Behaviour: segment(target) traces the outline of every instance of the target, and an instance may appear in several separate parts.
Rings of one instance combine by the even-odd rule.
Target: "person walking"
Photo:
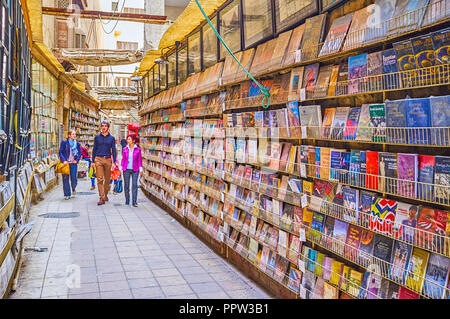
[[[89,163],[88,170],[88,176],[89,174],[89,173],[91,165],[91,157],[89,153],[89,144],[85,144],[83,148],[81,149],[82,155],[82,159],[85,160]],[[93,177],[91,177],[91,186],[90,190],[94,190],[95,188],[95,178]]]
[[[95,137],[92,155],[92,162],[96,171],[98,191],[99,193],[99,201],[96,205],[102,205],[109,200],[107,195],[110,189],[110,181],[111,167],[114,171],[116,167],[116,144],[115,139],[109,132],[110,124],[106,121],[101,122],[101,133]]]
[[[122,147],[122,153],[124,149],[127,145],[127,141],[124,137],[120,142]]]
[[[123,172],[124,184],[125,202],[126,206],[130,204],[130,197],[129,193],[130,187],[130,176],[132,181],[132,206],[137,207],[138,178],[139,175],[142,176],[143,172],[141,150],[136,144],[136,135],[129,135],[127,138],[127,147],[123,148],[122,157],[121,168]]]
[[[60,160],[64,165],[69,164],[70,174],[62,174],[64,196],[66,200],[70,199],[71,195],[76,195],[77,177],[77,165],[81,157],[81,148],[80,143],[76,141],[76,133],[74,129],[70,129],[68,133],[68,139],[61,141],[59,150],[59,154]]]

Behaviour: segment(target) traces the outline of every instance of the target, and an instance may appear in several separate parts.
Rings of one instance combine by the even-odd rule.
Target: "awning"
[[[141,61],[144,56],[144,52],[139,50],[138,51],[128,50],[119,50],[97,49],[62,49],[60,52],[62,58],[74,64],[79,65],[104,66],[113,65],[123,65],[137,63]]]

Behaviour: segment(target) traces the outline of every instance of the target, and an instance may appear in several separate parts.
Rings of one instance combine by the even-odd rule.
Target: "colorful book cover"
[[[295,292],[295,293],[299,293],[299,289],[302,276],[302,273],[298,269],[291,267],[289,273],[288,288]]]
[[[300,88],[302,88],[302,84],[304,67],[297,67],[299,68],[294,68],[291,72],[290,84],[289,88],[288,99],[290,101],[297,101],[300,97]]]
[[[372,151],[367,151],[366,154],[366,159],[365,186],[366,188],[378,190],[378,177],[379,173],[378,152]]]
[[[332,127],[332,125],[336,110],[336,108],[326,108],[324,114],[322,125],[320,138],[322,139],[326,139],[330,138]]]
[[[406,286],[416,292],[421,292],[424,280],[425,273],[428,263],[430,253],[424,250],[414,247],[409,263],[406,282]]]
[[[398,71],[402,73],[400,73],[400,79],[402,82],[403,87],[410,87],[415,85],[416,77],[416,73],[415,69],[417,68],[412,46],[410,39],[392,44],[395,51],[398,67]]]
[[[344,136],[344,140],[355,140],[356,137],[359,120],[360,115],[361,107],[354,107],[349,110],[349,111],[347,120],[345,126]]]
[[[319,54],[319,57],[327,55],[334,53],[339,52],[341,48],[350,25],[353,17],[353,13],[349,13],[341,17],[334,19],[328,32],[327,36]]]
[[[331,149],[326,147],[321,147],[320,150],[320,178],[325,180],[329,179],[330,173],[330,163],[331,159],[330,154]],[[316,162],[317,160],[317,155],[316,157]]]
[[[372,130],[370,127],[370,119],[371,121],[369,104],[363,104],[361,107],[357,129],[356,136],[356,140],[363,141],[371,141],[372,137]]]
[[[354,269],[350,269],[350,271],[348,281],[348,286],[347,290],[348,294],[354,297],[357,297],[359,293],[363,277],[363,273],[358,271]]]
[[[322,276],[325,280],[329,281],[331,277],[332,271],[332,264],[333,258],[332,258],[325,256],[324,258],[323,265]]]
[[[343,140],[344,136],[345,127],[347,122],[348,116],[350,109],[350,107],[336,107],[335,112],[332,123],[331,138],[331,139],[338,140]]]
[[[438,70],[430,67],[434,66],[436,61],[435,56],[435,52],[433,46],[431,34],[426,34],[411,39],[412,48],[417,68],[422,69],[417,79],[419,82],[432,84],[431,83],[435,82],[436,77]]]
[[[326,216],[325,220],[323,233],[322,240],[321,244],[325,247],[331,249],[332,245],[333,234],[334,228],[334,223],[335,219],[333,217],[327,216]]]
[[[397,153],[381,152],[379,154],[379,187],[378,189],[382,192],[393,194],[397,194],[397,173],[398,169],[397,164]]]
[[[298,103],[297,101],[293,101],[295,102],[291,102],[287,103],[287,114],[289,130],[289,136],[292,137],[296,138],[300,138],[300,117]]]
[[[311,299],[323,299],[324,297],[324,283],[325,283],[322,277],[317,277],[316,281],[312,295]]]
[[[338,299],[338,289],[327,282],[324,282],[324,299]]]
[[[313,274],[315,271],[316,262],[317,254],[318,253],[316,250],[309,248],[311,249],[308,249],[307,257],[306,268],[307,271],[311,271]]]
[[[434,180],[435,188],[435,202],[442,204],[448,205],[450,202],[450,157],[446,156],[435,156],[435,176]]]
[[[333,233],[333,251],[337,252],[338,254],[342,255],[344,254],[344,250],[347,234],[347,229],[348,225],[346,222],[336,219],[335,221]]]
[[[360,244],[361,238],[362,229],[360,227],[350,224],[349,224],[347,233],[346,244],[344,251],[344,254],[347,259],[354,261],[356,261],[358,254],[358,249]]]
[[[418,210],[418,206],[400,202],[398,204],[395,221],[394,228],[394,234],[395,238],[411,243],[415,242],[414,238],[415,236],[415,229],[417,226]]]
[[[301,251],[302,244],[301,243],[299,237],[291,234],[290,236],[290,240],[289,249],[287,253],[287,257],[291,262],[295,264],[297,263],[298,255],[299,251]]]
[[[342,271],[342,269],[344,265],[343,263],[333,259],[331,267],[331,272],[330,283],[334,285],[339,286],[340,279],[340,275]]]
[[[370,125],[372,136],[372,142],[386,142],[386,131],[385,133],[386,128],[385,105],[383,104],[369,104],[370,121]]]
[[[450,259],[444,256],[432,253],[429,260],[425,276],[425,279],[423,289],[423,294],[433,299],[443,299],[445,295],[445,291],[447,286],[449,272],[450,266]]]
[[[417,224],[416,242],[422,247],[428,248],[434,251],[444,252],[444,239],[446,232],[447,212],[422,206],[420,206],[419,209]]]
[[[321,241],[322,236],[324,228],[324,222],[325,218],[324,215],[316,212],[313,213],[313,218],[311,226],[311,237],[313,238],[314,242],[320,243]]]
[[[316,64],[309,65],[305,67],[303,75],[302,86],[305,90],[308,93],[314,92],[315,87],[319,69],[319,63],[314,63]]]
[[[434,197],[434,190],[433,183],[434,185],[435,162],[435,157],[431,155],[419,155],[419,164],[418,170],[419,168],[418,179],[418,198],[429,201],[433,201]]]
[[[417,190],[418,168],[418,154],[397,153],[398,167],[398,195],[413,198],[417,198]]]
[[[385,100],[386,116],[386,139],[387,143],[400,144],[408,144],[408,135],[409,130],[406,129],[407,125],[406,118],[406,100],[402,99],[403,100]]]
[[[289,132],[288,120],[287,113],[287,109],[285,108],[281,109],[276,110],[277,114],[278,126],[279,135],[277,135],[281,138],[286,138],[290,137]]]
[[[303,24],[293,29],[292,33],[282,64],[283,67],[286,67],[301,61],[296,61],[297,51],[301,48],[301,44],[305,26],[304,24]]]
[[[359,190],[344,186],[343,189],[344,206],[343,215],[344,220],[348,221],[349,222],[354,222],[356,223],[358,219],[359,199]]]
[[[408,140],[409,144],[424,145],[430,145],[431,139],[431,133],[430,129],[431,125],[430,102],[429,98],[420,98],[416,99],[406,99],[406,114],[408,130]]]
[[[396,240],[394,243],[393,253],[391,259],[390,278],[399,283],[404,284],[406,279],[406,271],[412,251],[413,247],[410,245]]]
[[[397,72],[399,71],[396,53],[394,49],[389,49],[381,52],[382,58],[382,63],[383,83],[383,87],[388,90],[390,89],[401,88],[401,83]]]
[[[342,291],[347,291],[348,285],[348,280],[350,272],[350,267],[344,264],[342,268],[341,267],[340,281],[339,286]]]
[[[321,277],[322,277],[323,265],[323,263],[325,255],[323,253],[319,252],[317,254],[316,263],[316,267],[315,272],[316,276]]]
[[[302,291],[304,292],[300,292],[300,295],[304,297],[303,299],[311,299],[312,297],[312,293],[314,289],[315,285],[316,277],[311,271],[306,271],[303,275],[302,282],[302,286],[301,284],[300,291],[304,290]]]
[[[329,177],[327,178],[325,176],[323,178],[321,173],[321,178],[327,179],[331,181],[337,181],[339,180],[339,176],[340,170],[339,172],[340,166],[340,153],[342,153],[338,150],[326,148],[322,148],[322,150],[328,150],[329,154],[329,167],[330,165],[329,173]],[[325,159],[324,158],[323,153],[321,153],[321,159]],[[323,160],[322,163],[326,163],[327,161],[328,160]]]
[[[274,276],[276,280],[280,282],[284,282],[286,277],[287,270],[289,265],[289,261],[287,259],[280,256],[278,256],[278,259],[276,263],[276,268]]]
[[[307,127],[306,132],[302,128],[302,138],[308,138],[315,139],[320,137],[321,128],[322,124],[322,118],[321,109],[320,105],[301,105],[299,109],[300,113],[300,119],[301,127]]]
[[[342,61],[339,65],[336,88],[335,93],[336,96],[340,95],[344,95],[348,94],[348,82],[347,84],[348,78],[348,62],[346,61]]]
[[[449,145],[450,141],[450,130],[447,128],[450,127],[450,108],[447,106],[450,105],[450,95],[444,96],[432,96],[429,98],[430,102],[431,126],[431,145]]]
[[[338,79],[339,69],[339,65],[333,65],[331,71],[328,90],[328,96],[334,96],[336,93],[336,88]]]
[[[414,292],[413,291],[402,286],[399,286],[398,288],[397,299],[419,299],[420,297],[420,295]]]
[[[367,56],[367,75],[368,77],[366,81],[367,89],[369,91],[381,91],[383,88],[383,81],[380,81],[382,77],[383,70],[382,69],[382,55],[380,50],[376,52],[370,53]]]
[[[374,233],[371,231],[364,229],[362,229],[359,249],[358,252],[358,263],[366,267],[371,263],[374,245]]]
[[[391,260],[393,245],[394,240],[388,237],[379,234],[375,234],[374,239],[373,256],[379,260],[375,261],[380,268],[381,275],[388,277],[389,264]]]
[[[393,234],[393,227],[395,220],[395,216],[398,204],[398,202],[396,201],[378,197],[372,204],[371,212],[371,216],[369,224],[369,228],[372,230],[375,230],[383,234],[386,234],[392,236]]]
[[[388,35],[390,36],[403,33],[411,30],[411,29],[421,25],[423,17],[425,13],[425,8],[430,0],[397,0],[394,12],[393,17],[389,24],[389,30]],[[415,14],[408,14],[408,13],[415,11]]]
[[[375,41],[380,40],[384,38],[389,29],[389,23],[386,23],[386,21],[390,20],[394,14],[396,2],[398,0],[376,0],[374,4],[374,10],[368,19],[367,24],[367,28],[364,33],[364,43],[369,43]]]
[[[301,61],[308,61],[317,58],[319,51],[319,44],[323,40],[325,24],[327,16],[324,12],[323,14],[317,15],[310,18],[306,19],[305,24],[304,37],[303,35],[302,41]]]
[[[361,45],[365,39],[365,30],[367,27],[368,20],[370,16],[374,9],[374,3],[368,6],[354,12],[352,20],[348,34],[344,43],[343,50],[348,50],[362,46]]]
[[[359,79],[367,77],[367,53],[366,53],[355,56],[349,57],[348,60],[348,77],[349,83],[348,94],[352,94],[360,92],[364,92],[366,91],[364,87],[364,81]]]
[[[450,59],[449,47],[450,45],[450,28],[446,28],[432,33],[432,37],[433,47],[435,51],[436,64],[442,65],[447,63]],[[439,72],[444,76],[448,74],[448,69],[445,73],[443,68],[439,68]]]
[[[349,184],[355,186],[359,186],[359,182],[361,169],[360,155],[361,151],[357,150],[351,150],[350,160],[349,171]]]

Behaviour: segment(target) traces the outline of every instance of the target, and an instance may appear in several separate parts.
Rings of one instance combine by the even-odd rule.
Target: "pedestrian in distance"
[[[88,169],[88,173],[89,173],[91,166],[92,163],[90,154],[89,153],[89,144],[86,143],[82,149],[81,148],[82,154],[82,159],[87,161],[89,164]],[[93,177],[91,177],[91,186],[90,190],[94,190],[95,188],[95,178]]]
[[[124,149],[127,145],[127,141],[124,137],[120,142],[122,147],[122,153]]]
[[[65,165],[69,164],[70,174],[62,174],[64,196],[66,200],[70,199],[71,195],[76,195],[77,177],[77,165],[82,155],[80,143],[76,141],[76,133],[74,129],[70,129],[68,133],[68,139],[61,141],[59,152],[60,161]]]
[[[128,205],[130,204],[130,179],[131,177],[132,206],[137,207],[138,178],[138,177],[143,175],[142,159],[140,146],[139,148],[136,143],[137,140],[135,135],[129,135],[127,138],[127,146],[123,150],[122,157],[121,168],[123,172],[124,182],[125,204]]]
[[[102,205],[109,200],[107,195],[110,189],[110,179],[111,169],[115,169],[117,167],[116,158],[117,157],[116,150],[116,142],[114,137],[109,132],[110,124],[106,121],[101,122],[101,133],[95,136],[92,157],[92,162],[96,171],[98,192],[99,192],[99,200],[98,205]]]

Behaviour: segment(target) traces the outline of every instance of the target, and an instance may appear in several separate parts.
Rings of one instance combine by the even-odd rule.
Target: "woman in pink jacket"
[[[138,175],[142,176],[143,172],[141,150],[136,144],[137,139],[135,135],[128,135],[127,140],[127,146],[123,148],[121,165],[123,173],[124,181],[124,191],[126,200],[125,204],[128,205],[130,204],[129,186],[130,186],[130,176],[132,180],[132,205],[137,208]]]

